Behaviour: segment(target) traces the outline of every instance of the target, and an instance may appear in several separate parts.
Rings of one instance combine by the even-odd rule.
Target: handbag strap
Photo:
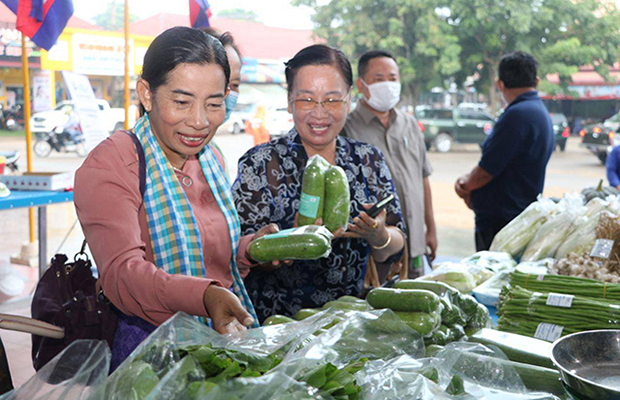
[[[129,131],[123,131],[128,135],[129,135],[134,143],[139,164],[139,184],[141,196],[144,197],[145,192],[146,188],[146,166],[144,150],[140,141],[138,137],[133,132]]]
[[[142,199],[143,198],[146,190],[146,166],[144,150],[137,136],[131,131],[123,131],[132,139],[138,159],[139,177],[139,186]],[[80,252],[75,255],[74,260],[77,261],[79,255],[86,256],[86,259],[88,259],[85,250],[87,242],[84,238]]]
[[[386,278],[386,282],[393,278],[397,273],[399,276],[398,281],[408,279],[409,258],[407,241],[405,240],[402,257],[398,261],[393,264]],[[374,257],[370,253],[363,286],[364,289],[377,288],[381,286],[378,275],[376,264]]]

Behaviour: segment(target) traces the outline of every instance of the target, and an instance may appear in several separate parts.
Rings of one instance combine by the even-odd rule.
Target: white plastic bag
[[[505,226],[495,237],[490,247],[490,251],[502,252],[506,252],[510,254],[515,258],[519,258],[532,239],[536,234],[540,226],[552,215],[558,210],[558,205],[549,199],[538,198],[540,199],[529,206],[518,216]]]

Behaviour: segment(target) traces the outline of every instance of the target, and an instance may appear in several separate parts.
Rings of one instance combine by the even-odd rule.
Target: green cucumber
[[[403,289],[409,289],[428,290],[440,296],[446,293],[454,293],[458,291],[450,286],[442,282],[415,280],[406,279],[408,280],[402,280],[395,283],[394,288]]]
[[[489,327],[491,319],[488,309],[483,304],[478,304],[476,311],[471,319],[469,319],[467,325],[465,326],[466,332],[470,335],[480,330],[480,329]]]
[[[425,357],[428,358],[435,357],[438,353],[444,349],[444,346],[439,345],[435,344],[429,344],[426,348],[425,353]]]
[[[462,325],[467,322],[465,316],[458,306],[452,303],[446,296],[440,298],[443,308],[441,314],[442,321],[445,325],[450,326],[457,324]]]
[[[264,323],[263,321],[263,326],[267,326],[286,323],[295,322],[295,320],[289,317],[282,315],[275,314],[265,319]]]
[[[477,301],[473,296],[469,295],[459,295],[455,300],[460,308],[465,314],[467,320],[468,320],[474,317],[477,311],[479,303]]]
[[[350,193],[348,180],[343,168],[336,166],[330,166],[325,174],[325,200],[323,212],[323,223],[332,233],[341,228],[346,228],[349,220],[350,212]]]
[[[438,312],[429,313],[421,312],[413,312],[393,311],[397,316],[410,327],[415,330],[423,336],[429,336],[434,330],[438,328],[441,323],[441,318]]]
[[[322,308],[323,310],[327,309],[331,307],[339,310],[350,311],[366,311],[371,308],[366,304],[357,303],[335,300],[325,303]]]
[[[469,337],[468,341],[488,345],[496,346],[505,354],[508,359],[512,361],[550,368],[555,368],[550,357],[552,344],[545,341],[517,334],[499,331],[494,329],[484,328]]]
[[[294,315],[294,319],[299,321],[310,317],[322,311],[319,309],[312,309],[306,308],[308,309],[301,309]]]
[[[338,298],[337,301],[349,302],[354,303],[366,304],[365,300],[361,299],[357,297],[348,295],[345,295]]]
[[[441,329],[441,326],[440,328],[432,332],[429,337],[424,338],[424,342],[426,346],[433,345],[446,345],[449,341],[449,332]]]
[[[388,308],[394,311],[413,311],[432,312],[437,311],[440,307],[441,302],[439,297],[433,292],[426,290],[402,289],[380,288],[375,288],[368,293],[366,300],[372,307],[380,309],[384,308]]]
[[[328,230],[320,226],[325,233],[310,226],[306,227],[288,229],[253,240],[250,244],[248,250],[250,257],[256,261],[262,263],[277,260],[312,260],[328,256],[331,251],[331,242],[325,234],[331,235]]]
[[[505,368],[510,369],[514,368],[515,372],[518,374],[526,388],[532,391],[538,391],[550,393],[564,397],[565,393],[560,380],[560,375],[557,370],[503,359],[491,356],[486,356],[481,354],[469,352],[461,352],[461,355],[453,366],[453,370],[458,371],[467,371],[468,375],[475,376],[477,368],[481,368],[481,372],[486,372],[490,363],[494,363],[501,369]]]
[[[302,188],[299,208],[298,225],[301,226],[315,224],[316,220],[323,217],[324,202],[325,194],[325,173],[329,164],[320,156],[316,155],[310,159],[304,171],[303,176]]]

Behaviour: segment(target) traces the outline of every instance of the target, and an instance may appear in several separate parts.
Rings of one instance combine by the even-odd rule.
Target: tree
[[[316,0],[295,0],[292,4],[309,6],[315,9],[313,20],[316,26],[314,32],[316,36],[326,40],[328,44],[339,48],[347,55],[354,66],[356,61],[366,50],[381,49],[391,52],[395,57],[399,66],[405,95],[411,103],[415,103],[415,96],[421,90],[428,90],[436,86],[446,86],[447,80],[461,69],[459,58],[461,47],[456,36],[451,33],[451,27],[442,20],[435,11],[435,0],[333,0],[324,5],[318,6]]]
[[[217,12],[217,16],[221,18],[227,18],[231,19],[244,20],[256,22],[258,18],[257,14],[254,11],[237,8],[232,9],[227,9]]]
[[[107,3],[106,11],[94,17],[94,21],[95,25],[99,26],[106,30],[115,31],[122,29],[124,26],[124,3],[117,3],[116,0],[112,0]],[[130,13],[128,21],[133,22],[139,18],[135,15]]]
[[[497,78],[499,62],[504,54],[516,50],[523,50],[532,53],[540,63],[539,77],[551,73],[559,73],[561,84],[556,90],[566,90],[572,73],[577,72],[579,66],[592,65],[604,76],[608,76],[608,67],[617,60],[620,41],[618,34],[618,12],[613,5],[602,5],[599,0],[438,0],[438,5],[442,7],[444,19],[453,29],[463,50],[459,55],[463,69],[455,78],[462,83],[466,77],[477,73],[476,89],[488,92],[492,109],[496,111],[499,106],[497,92],[493,86]],[[546,81],[543,86],[546,90],[553,89]]]

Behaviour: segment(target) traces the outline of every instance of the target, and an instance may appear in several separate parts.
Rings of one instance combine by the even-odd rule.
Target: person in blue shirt
[[[620,190],[620,146],[616,146],[607,157],[606,166],[606,171],[610,186]]]
[[[543,190],[547,163],[553,151],[555,142],[552,121],[536,90],[538,82],[537,73],[537,61],[529,54],[519,51],[503,55],[499,65],[499,77],[497,87],[508,105],[482,146],[482,156],[478,165],[470,173],[459,178],[455,184],[455,191],[475,213],[475,238],[477,251],[489,249],[495,235],[507,224],[533,202]]]

